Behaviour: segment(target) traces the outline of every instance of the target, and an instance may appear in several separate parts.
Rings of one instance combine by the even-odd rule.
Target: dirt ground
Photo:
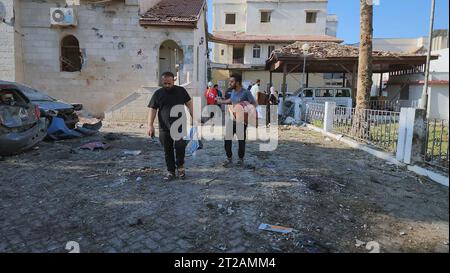
[[[247,144],[247,167],[226,169],[220,166],[225,157],[222,142],[204,142],[204,148],[196,156],[187,158],[187,180],[163,183],[161,177],[165,170],[162,147],[145,137],[145,129],[137,125],[118,126],[106,125],[98,135],[82,139],[40,144],[38,148],[21,155],[5,158],[0,161],[0,252],[69,252],[65,248],[67,242],[74,241],[79,244],[81,252],[370,252],[449,252],[449,222],[448,189],[394,165],[388,164],[364,152],[352,149],[339,142],[302,127],[281,127],[279,148],[274,152],[259,152],[256,142]],[[120,139],[107,141],[112,147],[104,151],[83,151],[76,148],[92,140],[103,140],[106,133],[113,133]],[[259,230],[261,222],[295,228],[287,235]],[[142,150],[142,154],[135,156],[124,156],[124,150]]]

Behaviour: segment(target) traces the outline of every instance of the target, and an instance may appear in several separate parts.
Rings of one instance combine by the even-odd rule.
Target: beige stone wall
[[[14,36],[14,27],[4,23],[0,22],[0,80],[15,81],[15,63]],[[14,15],[13,8],[14,0],[1,0],[0,3],[6,11],[6,17],[5,19],[7,23],[10,23]]]
[[[74,6],[79,24],[75,27],[50,27],[50,7],[64,6],[65,1],[59,0],[41,2],[29,0],[22,0],[20,6],[23,55],[24,73],[24,82],[31,86],[44,91],[53,96],[69,102],[79,102],[84,104],[86,109],[92,113],[101,116],[109,109],[143,87],[152,87],[157,86],[159,77],[159,47],[165,40],[173,40],[181,47],[184,53],[184,64],[182,68],[183,78],[187,79],[189,75],[191,81],[190,90],[195,93],[201,86],[200,82],[206,82],[206,54],[199,48],[200,54],[198,58],[200,69],[196,70],[196,49],[204,30],[200,29],[164,28],[149,27],[145,29],[138,24],[138,14],[139,6],[131,2],[118,0],[96,5],[86,5]],[[63,37],[69,34],[76,36],[86,57],[85,64],[81,72],[60,72],[60,42]],[[196,73],[200,73],[205,75],[197,77]],[[206,53],[206,46],[202,50]]]

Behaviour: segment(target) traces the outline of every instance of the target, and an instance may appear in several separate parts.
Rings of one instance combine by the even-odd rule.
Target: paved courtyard
[[[82,139],[40,144],[39,148],[18,156],[3,158],[0,163],[0,252],[68,252],[65,248],[67,242],[74,241],[79,244],[81,252],[369,252],[365,244],[369,242],[382,252],[448,252],[449,226],[448,188],[434,183],[396,166],[388,164],[361,151],[352,149],[341,143],[304,128],[294,127],[281,127],[279,148],[274,152],[259,152],[256,142],[248,144],[247,167],[226,169],[221,166],[224,157],[223,142],[205,142],[204,149],[193,158],[187,158],[187,180],[162,183],[161,176],[165,170],[162,147],[145,137],[145,129],[138,125],[118,126],[104,126],[99,135]],[[81,151],[76,148],[89,141],[100,140],[108,133],[114,133],[119,139],[107,141],[112,147],[104,151]],[[265,223],[295,228],[288,236],[257,229],[260,223]],[[142,150],[142,154],[135,156],[124,156],[124,150]]]

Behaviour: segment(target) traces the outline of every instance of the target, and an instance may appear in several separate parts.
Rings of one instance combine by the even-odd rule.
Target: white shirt
[[[258,84],[254,84],[256,85],[253,85],[250,91],[255,99],[256,101],[257,99],[257,94],[259,91],[260,93]]]
[[[272,85],[272,87],[270,87],[270,94],[275,95],[275,89]]]

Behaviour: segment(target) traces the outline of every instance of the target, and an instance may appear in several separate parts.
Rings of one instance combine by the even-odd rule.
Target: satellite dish
[[[3,3],[4,2],[0,2],[0,23],[5,21],[6,15],[6,9]]]

